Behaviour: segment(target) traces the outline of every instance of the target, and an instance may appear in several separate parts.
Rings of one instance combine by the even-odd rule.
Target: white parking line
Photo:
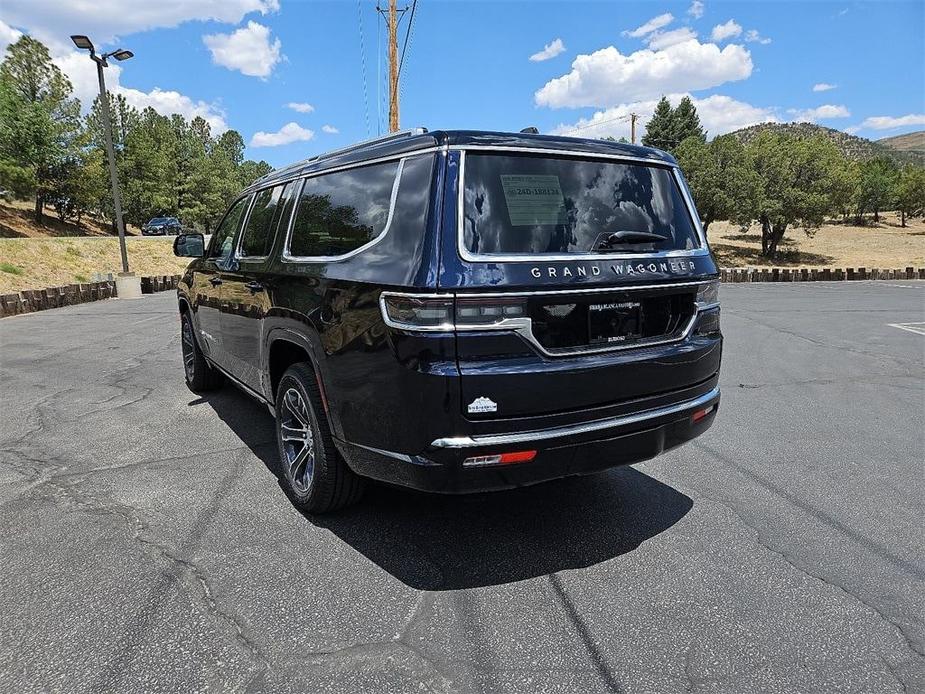
[[[891,324],[887,324],[888,326],[911,332],[925,336],[925,322],[921,322],[919,323]]]

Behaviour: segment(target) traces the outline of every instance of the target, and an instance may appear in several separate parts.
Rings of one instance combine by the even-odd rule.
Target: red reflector
[[[499,464],[506,464],[526,462],[532,461],[535,457],[537,453],[536,449],[535,450],[526,451],[511,453],[507,453],[501,454]]]
[[[712,405],[709,407],[701,410],[695,411],[692,417],[692,422],[696,423],[707,416],[713,411],[715,406]]]

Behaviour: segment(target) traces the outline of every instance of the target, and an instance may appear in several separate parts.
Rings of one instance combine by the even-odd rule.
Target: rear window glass
[[[638,164],[523,155],[495,155],[466,153],[464,191],[464,247],[474,254],[544,254],[646,252],[691,249],[701,246],[672,171],[666,168]],[[630,235],[612,236],[618,231],[657,234],[665,240],[641,240]]]
[[[309,178],[305,181],[292,231],[289,249],[290,255],[299,257],[338,256],[359,248],[383,233],[388,222],[392,193],[399,167],[398,160]]]

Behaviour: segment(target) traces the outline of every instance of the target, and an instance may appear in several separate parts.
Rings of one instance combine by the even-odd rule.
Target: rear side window
[[[257,192],[249,216],[242,234],[239,253],[243,257],[263,257],[269,254],[284,205],[283,201],[284,185],[277,185]]]
[[[499,155],[466,153],[464,169],[463,246],[473,254],[564,254],[667,251],[699,248],[700,242],[671,169],[640,164],[525,155]],[[646,232],[659,235],[665,239],[647,243],[617,243],[612,235],[619,231]]]
[[[399,162],[395,161],[308,178],[304,184],[291,234],[289,255],[300,257],[338,256],[359,248],[381,235],[386,229],[389,220],[392,197],[400,168]]]

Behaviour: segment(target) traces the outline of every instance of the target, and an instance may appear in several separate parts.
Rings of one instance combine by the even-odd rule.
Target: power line
[[[631,119],[631,114],[610,119],[594,122],[581,126],[566,131],[566,135],[586,129],[603,125],[609,123]]]
[[[357,0],[358,21],[360,42],[361,62],[361,66],[363,81],[363,91],[364,103],[365,121],[367,137],[371,136],[370,129],[370,125],[368,99],[367,76],[367,70],[365,56],[365,47],[363,27],[363,22],[361,8],[361,0]]]
[[[417,0],[413,0],[411,8],[411,12],[404,42],[399,62],[398,73],[398,77],[400,78],[405,55],[408,46],[414,19],[417,2]]]

